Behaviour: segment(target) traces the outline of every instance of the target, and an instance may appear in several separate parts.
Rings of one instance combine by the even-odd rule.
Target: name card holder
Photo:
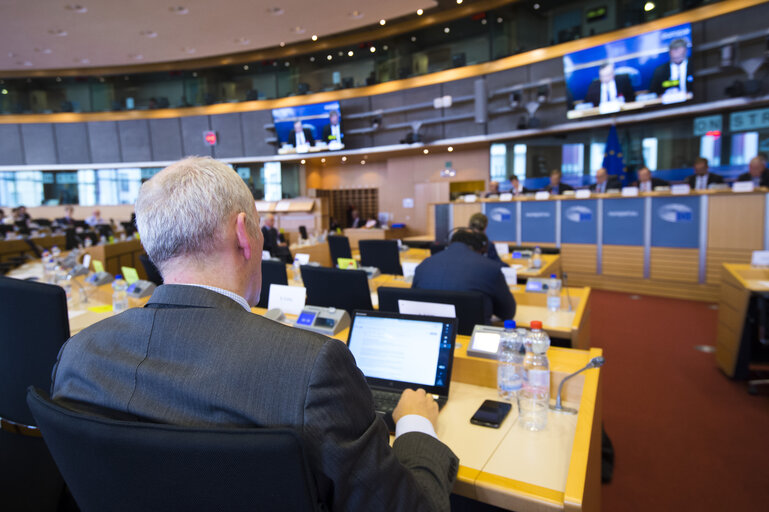
[[[752,255],[751,264],[753,266],[769,266],[769,251],[753,251]]]
[[[271,284],[270,288],[268,304],[268,310],[279,309],[288,314],[299,315],[302,311],[305,305],[306,295],[306,289],[303,287]]]
[[[535,195],[535,200],[546,200],[550,198],[550,193],[546,191],[537,191]]]
[[[631,186],[629,187],[624,187],[621,189],[621,193],[622,197],[637,197],[639,194],[639,188],[637,187]]]
[[[687,184],[676,184],[672,185],[670,190],[672,195],[688,195],[691,191],[691,187]]]
[[[591,196],[591,191],[588,189],[580,189],[576,191],[575,196],[578,199],[589,199]]]
[[[513,194],[511,193],[503,193],[499,195],[499,200],[502,201],[511,201],[513,198]]]
[[[732,187],[732,191],[737,193],[752,192],[754,191],[754,183],[751,181],[744,181],[742,182],[735,182]]]

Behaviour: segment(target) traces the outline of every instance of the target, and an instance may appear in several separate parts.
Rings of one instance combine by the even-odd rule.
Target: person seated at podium
[[[722,176],[709,172],[709,167],[708,160],[703,157],[699,157],[695,160],[694,167],[694,174],[689,176],[686,181],[688,183],[692,190],[705,190],[712,184],[719,184],[725,182]]]
[[[621,182],[616,176],[608,175],[607,171],[604,167],[597,169],[595,179],[596,179],[596,183],[590,185],[589,189],[596,193],[605,193],[611,190],[618,190],[622,188]]]
[[[287,263],[292,263],[293,260],[284,236],[274,227],[275,223],[275,216],[272,214],[267,214],[264,220],[264,223],[261,229],[263,236],[263,250],[268,251],[270,255]]]
[[[357,209],[352,209],[350,213],[350,228],[362,228],[365,224],[359,213]]]
[[[363,227],[367,229],[381,229],[381,224],[377,217],[373,215],[370,215],[366,222],[364,226]]]
[[[438,440],[434,429],[439,413],[434,399],[423,390],[405,390],[393,414],[397,433],[391,449],[386,424],[375,413],[370,390],[345,343],[319,334],[282,325],[251,312],[251,306],[258,303],[261,287],[262,235],[254,202],[244,181],[225,164],[209,158],[192,157],[170,165],[142,185],[136,204],[137,223],[143,246],[165,279],[144,308],[133,308],[88,327],[69,339],[61,350],[52,375],[52,398],[69,400],[131,414],[155,423],[234,428],[293,428],[301,435],[311,474],[324,510],[450,510],[449,497],[460,463],[448,447]]]
[[[452,236],[448,247],[424,260],[416,269],[412,284],[413,288],[437,290],[472,291],[480,292],[484,295],[486,315],[485,323],[490,323],[492,313],[501,320],[513,319],[516,311],[516,303],[507,284],[499,263],[492,261],[483,255],[487,251],[488,240],[484,234],[467,229],[460,229]]]
[[[338,111],[331,111],[329,114],[329,123],[323,127],[322,136],[322,140],[327,143],[335,141],[339,142],[341,145],[343,135],[341,131],[340,118]]]
[[[749,168],[748,172],[739,175],[737,181],[743,182],[746,181],[752,181],[755,187],[769,187],[769,170],[766,166],[766,161],[760,156],[756,156],[751,159],[749,163]]]
[[[670,185],[668,181],[653,177],[650,170],[646,167],[642,165],[637,172],[638,180],[633,184],[638,188],[640,192],[652,192],[657,187],[665,187]]]
[[[479,212],[472,215],[469,222],[469,227],[474,231],[482,234],[486,237],[486,231],[488,224],[488,217],[484,214]],[[483,254],[492,261],[496,262],[502,266],[509,266],[501,260],[494,244],[490,242],[486,244],[486,252]]]
[[[305,145],[313,145],[314,143],[312,132],[309,128],[304,128],[301,120],[297,120],[294,124],[293,128],[288,135],[288,143],[295,148]]]
[[[92,215],[85,219],[85,223],[90,226],[93,227],[100,224],[107,224],[107,222],[101,217],[101,213],[99,209],[93,211]]]
[[[510,192],[513,196],[521,196],[530,193],[532,191],[523,186],[519,179],[517,175],[513,175],[509,177],[511,187]]]
[[[497,198],[499,195],[499,182],[495,181],[490,181],[489,184],[489,188],[488,192],[485,193],[484,197],[487,198]]]
[[[575,189],[573,187],[567,184],[561,183],[562,175],[561,171],[557,169],[553,169],[550,174],[550,184],[544,189],[552,195],[559,195],[566,191],[572,191]]]
[[[627,74],[615,74],[615,70],[614,65],[610,62],[606,62],[601,65],[599,69],[599,78],[591,82],[585,97],[585,101],[596,107],[601,104],[614,102],[627,103],[635,101],[635,93],[630,78]]]
[[[56,219],[57,223],[61,226],[72,226],[75,224],[75,220],[73,217],[74,212],[74,208],[71,204],[64,207],[64,216]]]

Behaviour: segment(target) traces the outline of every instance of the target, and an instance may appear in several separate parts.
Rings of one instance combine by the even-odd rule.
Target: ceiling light
[[[156,38],[158,34],[157,33],[157,32],[150,30],[143,30],[145,31],[141,31],[140,34],[141,35],[148,38]]]
[[[417,39],[416,36],[411,36],[411,42],[416,42]]]
[[[423,152],[425,155],[429,153],[429,151],[426,147],[423,151]]]
[[[360,19],[363,17],[363,13],[362,12],[358,10],[355,10],[347,14],[349,17],[355,19]]]
[[[327,59],[328,61],[332,60],[333,56],[332,58],[332,55],[328,54],[330,55],[327,55]]]
[[[370,47],[370,52],[372,53],[376,52],[376,48],[373,46]]]
[[[59,29],[52,29],[48,31],[49,34],[58,37],[64,37],[68,35],[68,34],[65,30]]]
[[[290,62],[288,61],[287,60],[284,64],[285,67],[289,67],[290,66]]]
[[[656,5],[652,2],[646,2],[644,6],[644,10],[645,12],[649,12],[655,9]]]
[[[424,12],[421,8],[417,10],[416,13],[419,16],[421,16],[423,13]]]
[[[175,14],[181,15],[185,15],[189,13],[189,9],[185,7],[181,6],[171,6],[170,8],[169,6],[169,11]]]
[[[453,149],[455,149],[451,146],[450,145],[447,149],[448,152],[453,152]]]
[[[273,61],[272,64],[273,67],[277,67],[278,63],[277,61]]]
[[[457,5],[458,4],[462,4],[463,2],[463,0],[456,0]]]
[[[351,49],[350,52],[349,50],[347,54],[349,58],[354,56],[354,53]]]
[[[245,71],[249,70],[249,66],[247,64],[243,66],[243,70],[245,70]]]
[[[501,23],[503,22],[503,18],[502,17],[498,17],[496,21],[498,22],[496,23]]]
[[[303,158],[300,162],[301,164],[305,164],[306,162],[305,158],[304,160]]]
[[[0,89],[0,94],[6,95],[8,94],[8,90],[6,89],[2,89],[1,91]]]
[[[315,58],[316,57],[312,56],[309,58],[310,62],[315,62]]]
[[[540,5],[539,3],[535,3],[533,6],[533,7],[535,10],[539,10],[540,9]]]
[[[338,56],[342,57],[344,54],[344,52],[343,51],[339,51],[338,54]]]
[[[313,40],[311,41],[316,41],[318,40],[318,36],[316,35],[312,35],[311,39]]]
[[[283,9],[279,7],[271,7],[273,8],[268,8],[267,11],[268,13],[274,16],[278,16],[284,14],[284,9]]]
[[[62,78],[61,80],[61,77],[56,77],[56,82],[61,82]]]
[[[198,74],[197,72],[193,72],[192,75],[192,77],[196,78],[197,76],[198,78]]]
[[[487,24],[487,20],[488,19],[484,18],[480,20],[482,25],[486,25]]]
[[[384,51],[387,51],[389,49],[388,45],[384,45],[383,48]]]
[[[282,42],[278,45],[281,47],[285,47],[286,43],[284,42]]]
[[[365,160],[361,160],[361,165],[365,165],[366,163],[366,161]]]
[[[75,4],[69,4],[65,6],[65,9],[74,12],[82,14],[87,12],[87,8],[81,5]]]
[[[448,34],[449,32],[450,34],[450,29],[449,27],[445,27],[444,29],[444,33]]]
[[[345,156],[344,156],[341,158],[342,162],[346,162],[347,161],[347,157]]]
[[[33,50],[37,53],[47,54],[51,54],[52,52],[53,51],[49,48],[36,48]]]
[[[188,54],[192,54],[196,53],[196,49],[191,47],[184,47],[182,50],[183,52]]]
[[[379,23],[382,27],[383,26],[386,24],[386,20],[384,19],[380,19]]]
[[[246,45],[250,43],[250,39],[249,39],[245,37],[240,37],[235,39],[235,43],[238,44],[242,45]]]
[[[326,161],[325,157],[324,159],[323,157],[321,160],[321,163],[325,163]]]

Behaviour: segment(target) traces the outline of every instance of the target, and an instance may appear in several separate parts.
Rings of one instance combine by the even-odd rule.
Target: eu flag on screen
[[[602,165],[606,170],[608,175],[613,175],[617,176],[621,179],[624,178],[624,165],[622,147],[621,147],[616,128],[613,124],[609,132],[605,148],[604,158]]]

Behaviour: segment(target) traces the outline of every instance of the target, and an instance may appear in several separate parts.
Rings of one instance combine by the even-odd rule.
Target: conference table
[[[0,262],[5,261],[11,258],[16,257],[33,254],[33,250],[27,242],[21,238],[0,240]],[[44,249],[50,249],[55,246],[59,247],[63,251],[65,247],[66,239],[65,235],[39,235],[30,237],[29,240],[38,246]]]

